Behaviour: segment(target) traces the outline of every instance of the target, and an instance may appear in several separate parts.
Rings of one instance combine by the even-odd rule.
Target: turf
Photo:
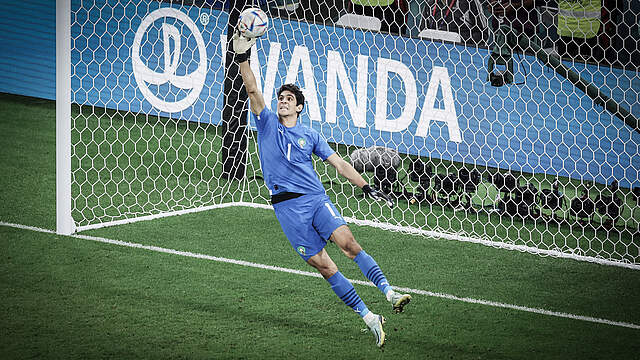
[[[640,352],[640,330],[416,294],[404,314],[391,314],[391,308],[375,287],[356,285],[356,289],[370,308],[388,317],[388,342],[383,352],[375,347],[372,334],[359,331],[365,325],[333,294],[324,279],[95,242],[89,240],[0,226],[0,353],[3,358],[55,358],[76,359],[99,358],[282,358],[528,359],[578,359],[635,358]],[[474,244],[397,233],[351,225],[355,237],[373,255],[393,285],[452,295],[640,325],[640,271],[503,250]],[[271,210],[234,207],[88,231],[83,234],[303,271],[313,271],[291,249]],[[0,110],[3,149],[0,159],[3,168],[0,221],[53,229],[55,225],[55,127],[53,103],[34,99],[1,95]],[[355,264],[342,255],[333,244],[327,249],[347,278],[365,280]],[[531,229],[514,222],[508,234],[525,233]],[[454,211],[433,206],[434,210],[456,218]],[[478,217],[490,229],[495,218]],[[546,231],[559,237],[553,228]]]
[[[211,205],[232,201],[241,201],[268,204],[269,193],[263,183],[256,148],[255,133],[249,132],[247,174],[246,179],[228,181],[222,175],[222,127],[87,107],[73,106],[74,128],[72,135],[73,217],[80,226]],[[439,201],[412,201],[400,196],[394,209],[364,199],[360,190],[338,176],[335,170],[316,158],[316,168],[329,194],[345,217],[394,224],[415,229],[440,231],[536,248],[611,260],[636,263],[640,261],[640,249],[632,240],[638,232],[640,214],[629,189],[620,190],[623,203],[621,214],[615,226],[605,226],[606,217],[597,214],[587,225],[581,225],[569,212],[568,205],[585,187],[589,187],[593,199],[598,194],[609,195],[605,185],[564,178],[559,179],[567,204],[555,214],[560,221],[545,217],[523,217],[495,212],[500,194],[495,186],[486,181],[482,182],[473,196],[474,211],[466,211]],[[408,172],[412,157],[403,155],[396,192],[415,193],[418,185],[410,180]],[[528,182],[538,189],[549,188],[556,177],[543,174],[518,174],[521,186]],[[465,165],[437,159],[427,159],[438,174],[452,174]],[[331,144],[341,156],[346,157],[356,148]],[[499,170],[476,167],[486,176]],[[365,173],[365,177],[373,183],[372,173]]]

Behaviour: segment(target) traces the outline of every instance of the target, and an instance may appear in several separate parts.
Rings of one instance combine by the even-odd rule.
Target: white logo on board
[[[202,35],[194,22],[187,15],[180,11],[172,8],[161,8],[147,15],[142,21],[136,32],[132,48],[132,58],[133,72],[140,91],[151,104],[159,110],[171,113],[182,111],[192,106],[199,96],[206,80],[207,60],[206,49]],[[180,63],[182,51],[182,34],[176,26],[166,23],[162,24],[161,31],[164,44],[164,71],[156,72],[143,63],[141,57],[142,41],[149,28],[153,25],[155,21],[163,18],[172,18],[182,22],[189,30],[197,43],[197,57],[194,52],[194,61],[198,61],[197,70],[183,75],[177,75],[176,72]],[[187,92],[186,96],[180,100],[172,101],[167,101],[162,97],[150,90],[149,85],[161,86],[167,83]],[[171,52],[171,41],[174,45]]]

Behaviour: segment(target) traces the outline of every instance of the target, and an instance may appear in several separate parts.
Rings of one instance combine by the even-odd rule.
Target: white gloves
[[[248,38],[242,35],[240,35],[238,31],[235,31],[232,40],[233,51],[236,53],[236,59],[238,63],[246,61],[249,58],[247,53],[252,46],[256,43],[257,38]]]

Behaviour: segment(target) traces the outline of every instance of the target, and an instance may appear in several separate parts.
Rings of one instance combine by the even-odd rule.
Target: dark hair
[[[277,93],[278,98],[279,98],[281,93],[286,90],[287,91],[289,91],[293,93],[296,99],[296,106],[299,105],[303,105],[303,109],[304,107],[305,98],[299,87],[294,84],[285,84],[280,87],[280,88]]]

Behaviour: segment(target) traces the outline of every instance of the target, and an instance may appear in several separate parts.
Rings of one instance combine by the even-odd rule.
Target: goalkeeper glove
[[[386,202],[386,203],[389,207],[393,207],[394,204],[392,200],[388,195],[383,192],[379,190],[374,186],[373,187],[367,184],[362,187],[363,193],[364,191],[365,196],[369,196],[374,200]]]
[[[235,59],[237,63],[241,63],[249,59],[249,50],[256,42],[257,38],[248,38],[242,35],[237,31],[235,31],[232,40],[232,46],[235,53]]]

